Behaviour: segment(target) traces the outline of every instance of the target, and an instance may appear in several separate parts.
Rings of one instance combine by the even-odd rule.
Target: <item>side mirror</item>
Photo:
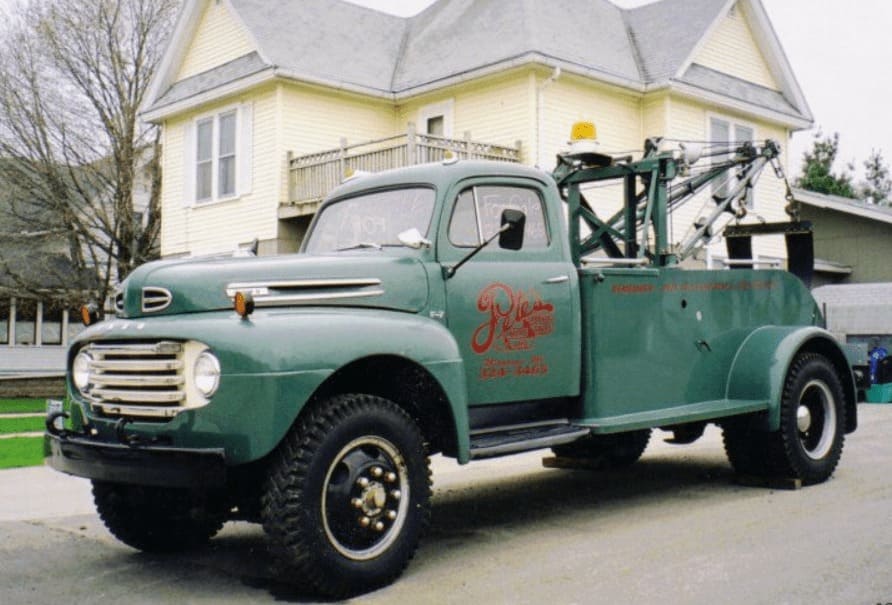
[[[514,250],[520,250],[523,246],[526,216],[521,210],[506,209],[502,212],[501,219],[501,227],[499,237],[499,247],[503,249]]]
[[[423,237],[423,236],[418,229],[413,227],[398,234],[398,239],[400,243],[409,248],[413,249],[430,248],[432,245],[431,241]]]

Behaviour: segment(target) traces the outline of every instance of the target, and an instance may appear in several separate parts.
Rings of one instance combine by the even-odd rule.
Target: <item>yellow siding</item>
[[[245,31],[243,27],[229,11],[225,2],[206,1],[206,7],[201,17],[197,30],[178,73],[177,81],[192,76],[228,62],[256,50],[255,46]]]
[[[704,66],[778,91],[778,85],[769,68],[753,36],[752,32],[739,3],[723,21],[694,59],[694,62]]]
[[[389,137],[395,134],[395,111],[393,105],[386,101],[330,91],[320,88],[286,84],[279,89],[279,129],[283,142],[282,159],[289,150],[294,156],[298,156],[339,147],[342,139],[346,139],[348,145]],[[281,183],[277,193],[277,201],[288,202],[288,174],[287,167],[283,162],[280,166]]]
[[[435,95],[428,95],[407,101],[397,107],[397,132],[404,132],[409,122],[417,124],[418,112],[422,107],[447,101],[453,100],[453,138],[463,138],[468,132],[473,140],[507,146],[514,146],[518,140],[522,142],[524,162],[533,161],[531,145],[533,110],[530,101],[530,79],[527,72],[518,71],[506,76],[478,80]]]
[[[646,98],[642,103],[642,132],[644,138],[659,137],[665,137],[669,129],[668,119],[669,109],[669,100],[664,95],[656,98]]]
[[[276,122],[277,96],[274,88],[268,87],[247,97],[227,99],[196,112],[185,114],[165,123],[162,207],[161,254],[167,256],[190,253],[200,255],[233,251],[239,244],[245,244],[256,237],[262,240],[275,239],[277,234],[277,208],[280,197],[281,161],[285,154]],[[253,147],[252,188],[250,194],[230,200],[200,204],[187,207],[184,202],[184,177],[185,163],[184,134],[187,125],[200,116],[222,110],[238,103],[251,103],[253,107]]]

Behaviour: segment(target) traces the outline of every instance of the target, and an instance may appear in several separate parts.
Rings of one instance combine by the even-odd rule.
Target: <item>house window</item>
[[[0,297],[0,344],[8,344],[9,339],[10,298]]]
[[[41,327],[41,344],[46,345],[59,345],[63,344],[63,323],[64,305],[56,302],[48,301],[43,303],[43,311]]]
[[[448,138],[452,137],[453,108],[454,103],[452,99],[445,101],[424,106],[419,109],[418,118],[418,123],[424,134]]]
[[[213,118],[197,122],[196,170],[196,201],[210,200],[213,196],[213,142],[214,122]]]
[[[732,146],[736,146],[748,141],[753,141],[755,136],[754,128],[748,125],[735,122],[731,120],[713,116],[709,120],[709,140],[714,144],[727,143]],[[713,188],[713,194],[723,197],[729,192],[730,188],[736,181],[734,181],[733,171],[729,171],[727,178],[719,181]],[[749,210],[754,208],[754,202],[751,189],[746,200],[746,206]]]
[[[186,149],[191,149],[191,165],[187,167],[187,177],[194,181],[186,187],[186,202],[206,202],[234,197],[248,192],[250,188],[250,178],[252,113],[249,105],[244,105],[214,115],[202,117],[188,127]]]
[[[18,299],[16,303],[16,314],[14,328],[16,345],[36,345],[37,301],[26,299]]]
[[[235,195],[236,175],[236,113],[233,111],[220,116],[219,123],[219,140],[218,153],[219,160],[218,183],[218,192],[220,197]]]
[[[438,115],[427,119],[426,128],[426,134],[443,137],[444,135],[444,115]]]

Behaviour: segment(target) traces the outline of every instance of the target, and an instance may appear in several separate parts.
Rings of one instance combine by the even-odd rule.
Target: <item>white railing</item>
[[[447,157],[447,152],[451,152],[460,159],[484,159],[518,163],[520,159],[520,141],[514,148],[471,140],[469,132],[464,139],[454,139],[416,132],[414,126],[410,124],[406,134],[350,145],[344,140],[339,148],[296,157],[289,157],[289,199],[291,207],[308,205],[315,211],[315,205],[332,189],[344,180],[349,171],[374,172],[417,164],[440,161]]]

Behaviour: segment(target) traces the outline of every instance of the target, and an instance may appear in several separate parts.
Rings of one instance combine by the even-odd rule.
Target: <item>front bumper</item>
[[[54,434],[50,431],[47,435],[50,454],[47,460],[51,467],[64,473],[100,481],[169,487],[196,488],[207,488],[222,487],[226,482],[226,461],[223,449],[187,449],[157,446],[130,445],[111,443],[69,434]]]

